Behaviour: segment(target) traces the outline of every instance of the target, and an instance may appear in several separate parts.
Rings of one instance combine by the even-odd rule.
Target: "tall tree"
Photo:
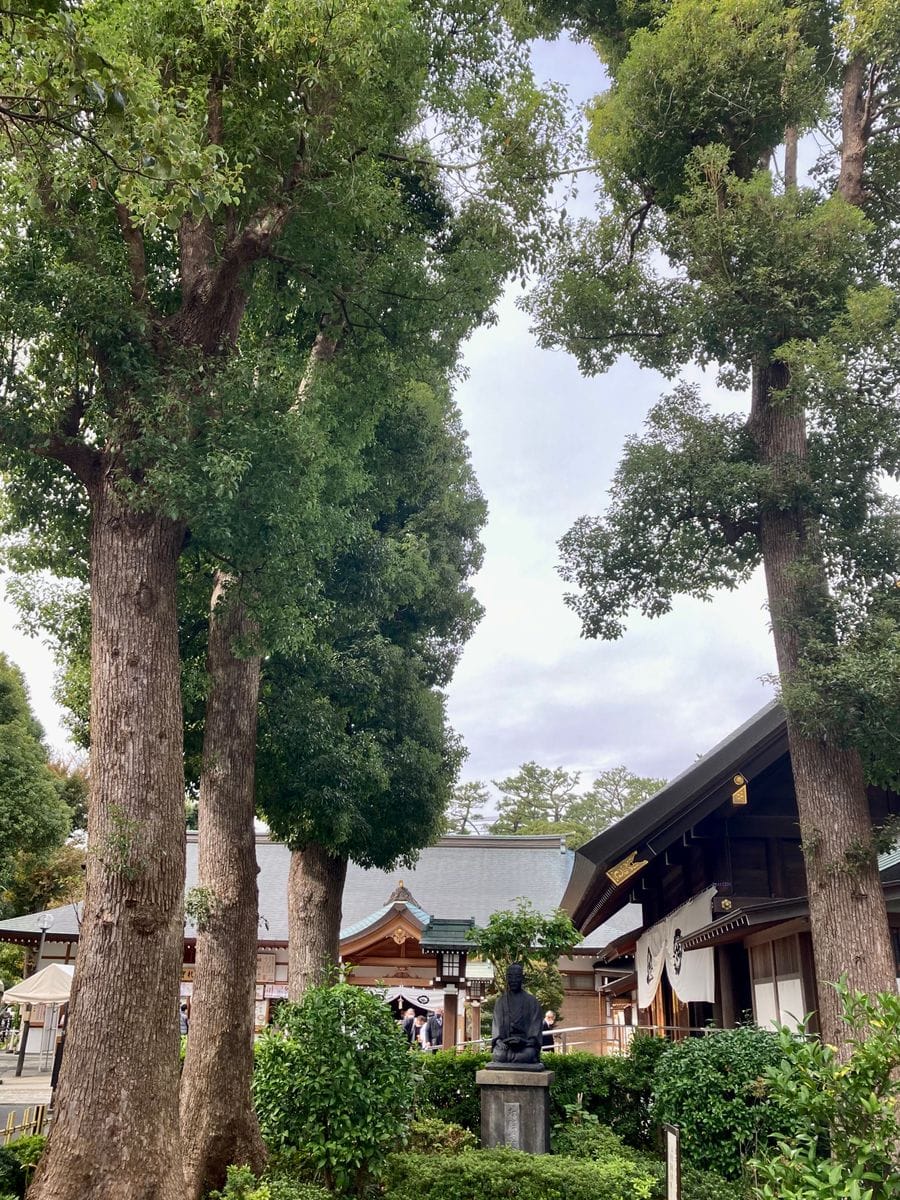
[[[589,789],[574,799],[567,811],[568,818],[586,825],[594,835],[620,819],[638,805],[653,795],[665,785],[665,779],[636,776],[624,766],[618,766],[606,770],[597,775]]]
[[[0,247],[0,292],[5,315],[3,429],[5,463],[35,526],[57,523],[57,561],[74,552],[63,531],[90,532],[91,648],[91,754],[87,890],[69,1038],[51,1141],[32,1186],[40,1200],[86,1195],[176,1197],[183,1187],[177,1112],[177,998],[181,951],[184,836],[177,610],[177,559],[194,525],[221,511],[270,417],[226,385],[261,264],[278,256],[300,280],[309,264],[328,273],[326,231],[381,194],[392,162],[421,157],[417,125],[424,112],[474,168],[501,241],[519,220],[535,216],[555,120],[506,28],[466,2],[438,10],[397,0],[349,0],[338,9],[311,4],[182,4],[117,2],[83,8],[74,17],[97,57],[81,64],[98,105],[61,119],[72,92],[45,93],[41,140],[8,137],[4,152]],[[5,21],[2,94],[17,95],[22,76],[40,81],[42,66],[59,58],[57,23]],[[125,82],[120,95],[92,77],[99,64],[113,63]],[[245,443],[217,452],[222,430],[246,432]],[[331,289],[342,303],[341,279],[331,277]]]
[[[469,781],[457,784],[453,789],[446,817],[448,832],[458,834],[477,834],[482,831],[485,822],[484,811],[491,803],[491,796],[485,784],[481,781]]]
[[[485,510],[467,460],[457,417],[440,378],[402,388],[383,412],[371,444],[361,452],[367,480],[353,507],[353,524],[326,574],[325,593],[333,611],[319,623],[316,640],[300,654],[273,658],[265,667],[258,775],[260,806],[273,831],[291,846],[290,915],[290,990],[295,999],[337,961],[343,884],[348,862],[385,869],[414,859],[417,850],[438,835],[461,754],[446,721],[443,699],[435,687],[448,679],[462,643],[481,611],[465,582],[481,556],[477,535]]]
[[[580,772],[567,772],[563,767],[554,768],[543,767],[532,760],[523,764],[518,772],[502,780],[493,781],[500,792],[497,818],[490,828],[492,833],[517,833],[522,825],[535,822],[548,822],[557,826],[568,811],[580,779]]]
[[[720,364],[724,383],[749,389],[749,413],[730,418],[711,414],[692,389],[680,386],[650,414],[646,435],[627,446],[605,519],[580,521],[563,542],[564,571],[581,590],[571,598],[589,635],[618,636],[630,607],[658,616],[678,592],[705,597],[720,586],[732,587],[763,564],[788,730],[806,863],[823,1036],[834,1043],[842,1037],[838,998],[829,985],[845,974],[851,987],[872,993],[894,988],[895,970],[860,755],[873,749],[861,715],[871,707],[872,688],[861,669],[878,643],[891,662],[896,642],[897,509],[878,489],[879,471],[898,469],[895,377],[880,373],[896,352],[896,209],[898,44],[893,6],[878,3],[786,6],[776,0],[674,0],[669,5],[610,9],[551,0],[537,5],[542,18],[568,21],[603,48],[614,85],[592,108],[590,143],[605,186],[605,213],[581,227],[532,304],[542,341],[569,346],[587,372],[602,370],[622,351],[673,374],[688,357]],[[798,187],[793,149],[779,180],[772,164],[776,147],[817,125],[829,138],[812,186]],[[660,255],[672,264],[670,273],[659,273]]]

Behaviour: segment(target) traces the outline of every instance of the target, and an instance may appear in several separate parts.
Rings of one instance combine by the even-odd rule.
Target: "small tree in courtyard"
[[[557,965],[558,959],[580,941],[580,934],[567,914],[559,909],[548,915],[540,914],[529,901],[521,899],[514,910],[503,910],[492,914],[486,926],[472,929],[469,936],[480,952],[493,966],[495,975],[494,986],[497,992],[504,989],[507,968],[514,962],[520,962],[525,969],[524,987],[538,998],[544,1008],[562,1008],[563,996],[563,981]]]
[[[344,984],[309,989],[301,1004],[282,1007],[279,1017],[281,1028],[268,1033],[258,1049],[253,1091],[262,1132],[271,1149],[293,1151],[304,1169],[333,1189],[361,1193],[382,1168],[386,1154],[402,1144],[413,1098],[412,1064],[405,1039],[388,1008],[378,997],[360,987]]]

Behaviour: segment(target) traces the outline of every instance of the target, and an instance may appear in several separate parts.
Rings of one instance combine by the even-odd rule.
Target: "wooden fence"
[[[46,1104],[23,1108],[21,1121],[17,1123],[16,1118],[18,1114],[14,1111],[9,1113],[2,1134],[3,1145],[7,1145],[13,1140],[19,1137],[40,1134],[44,1129],[46,1114]]]

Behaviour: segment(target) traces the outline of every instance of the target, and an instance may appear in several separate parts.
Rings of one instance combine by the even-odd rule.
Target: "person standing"
[[[415,1010],[411,1006],[405,1010],[402,1021],[402,1028],[408,1042],[412,1042],[414,1034]]]
[[[426,1030],[427,1022],[424,1014],[415,1015],[413,1030],[412,1044],[415,1049],[422,1050],[426,1049]]]
[[[554,1010],[546,1010],[542,1024],[541,1052],[555,1050],[555,1043],[552,1031],[556,1023],[557,1018]]]
[[[443,1009],[438,1009],[430,1014],[426,1022],[424,1045],[427,1050],[435,1052],[443,1047]]]

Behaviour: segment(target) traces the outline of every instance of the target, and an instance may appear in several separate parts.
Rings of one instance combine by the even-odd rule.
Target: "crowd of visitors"
[[[414,1008],[410,1007],[405,1010],[401,1022],[404,1033],[412,1048],[428,1052],[433,1052],[441,1048],[443,1044],[443,1009],[437,1009],[431,1012],[426,1016],[423,1012],[417,1015]]]

